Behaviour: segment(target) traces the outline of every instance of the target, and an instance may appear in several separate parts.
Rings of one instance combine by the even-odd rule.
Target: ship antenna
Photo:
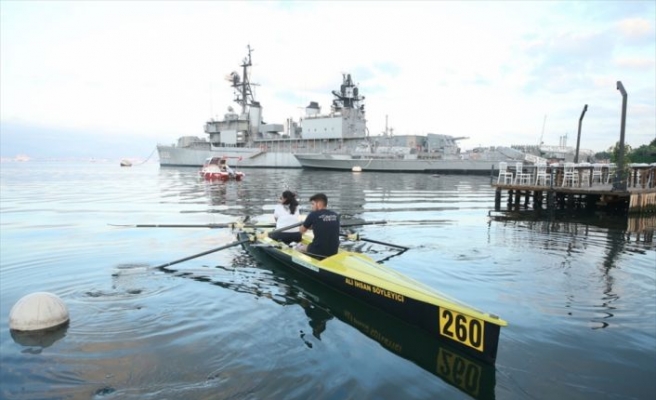
[[[244,59],[242,63],[243,73],[243,78],[242,82],[237,86],[240,86],[241,92],[237,99],[237,103],[241,105],[242,109],[242,114],[244,114],[246,110],[246,106],[250,105],[254,99],[253,100],[253,95],[249,76],[248,75],[248,68],[252,66],[251,54],[253,50],[249,44],[247,47],[248,51],[248,55]]]
[[[538,146],[541,146],[543,143],[544,132],[546,123],[547,115],[545,114],[543,122],[542,131],[539,142]]]

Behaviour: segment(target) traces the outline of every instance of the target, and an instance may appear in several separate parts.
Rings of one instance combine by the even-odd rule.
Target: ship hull
[[[354,167],[362,171],[396,172],[415,172],[438,173],[471,174],[488,175],[496,169],[498,170],[498,161],[492,160],[456,159],[401,159],[379,158],[368,158],[364,156],[360,158],[355,158],[349,155],[325,154],[297,154],[296,157],[303,168],[308,169],[341,170],[353,171]]]
[[[277,151],[266,151],[259,148],[239,148],[231,147],[207,149],[185,148],[159,145],[157,148],[159,156],[160,166],[171,167],[202,167],[206,159],[213,157],[242,157],[238,164],[238,168],[301,168],[301,165],[291,152]]]
[[[189,148],[159,145],[158,150],[160,166],[169,167],[202,167],[206,159],[213,157],[224,157],[241,158],[238,164],[238,168],[296,168],[352,171],[354,167],[358,167],[363,171],[396,172],[416,172],[458,174],[471,174],[486,175],[498,170],[499,161],[513,162],[521,160],[510,160],[505,157],[472,159],[470,158],[460,159],[416,158],[412,159],[400,158],[373,158],[366,155],[354,156],[346,154],[312,153],[295,153],[291,146],[280,146],[276,149],[240,147]]]

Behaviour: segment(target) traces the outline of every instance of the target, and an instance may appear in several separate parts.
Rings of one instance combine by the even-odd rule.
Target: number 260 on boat
[[[443,307],[439,309],[439,333],[443,336],[461,343],[482,352],[484,351],[484,321],[474,318]]]

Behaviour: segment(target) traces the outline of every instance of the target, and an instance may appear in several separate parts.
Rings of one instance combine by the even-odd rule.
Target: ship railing
[[[534,155],[535,154],[526,153],[524,156],[524,161],[530,162],[534,164],[543,163],[547,164],[547,159]]]
[[[496,151],[506,156],[507,157],[514,159],[521,159],[523,158],[525,153],[522,152],[518,150],[507,147],[501,146],[496,146]]]

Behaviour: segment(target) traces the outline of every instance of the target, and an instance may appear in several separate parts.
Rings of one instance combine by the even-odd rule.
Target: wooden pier
[[[496,188],[495,199],[495,210],[500,212],[503,192],[507,194],[508,209],[519,210],[523,208],[554,210],[595,210],[616,213],[638,214],[656,212],[656,169],[653,164],[648,166],[631,167],[627,172],[625,180],[612,183],[613,177],[608,169],[601,171],[598,179],[592,180],[592,166],[575,170],[576,179],[567,179],[563,169],[552,168],[546,172],[546,179],[537,179],[537,168],[529,167],[518,174],[506,171],[507,176],[492,176],[492,186]]]

